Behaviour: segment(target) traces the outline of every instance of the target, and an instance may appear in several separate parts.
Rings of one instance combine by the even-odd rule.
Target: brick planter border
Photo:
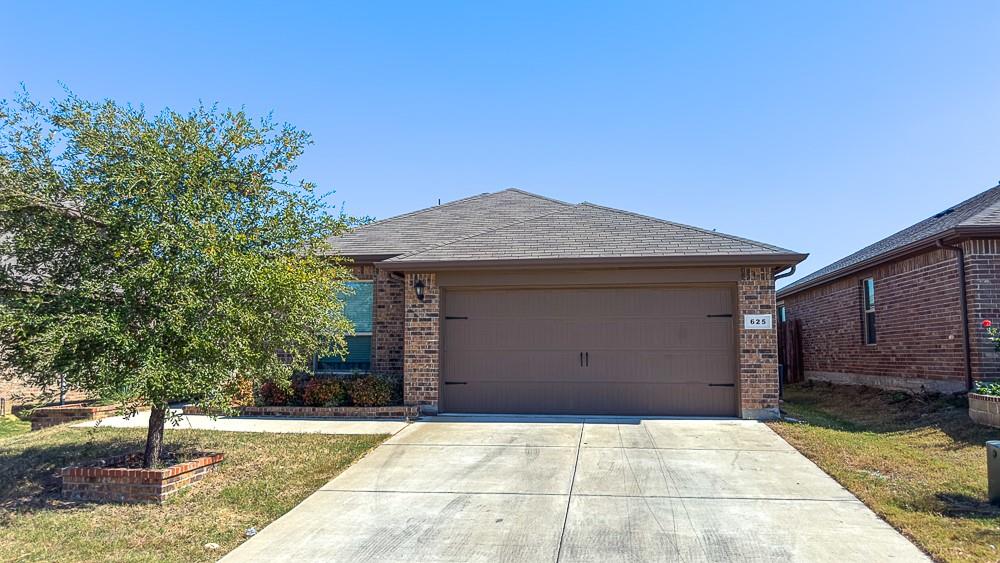
[[[145,469],[111,468],[106,466],[120,465],[141,459],[142,454],[130,454],[102,460],[95,466],[62,468],[62,497],[69,500],[126,503],[161,502],[178,491],[203,479],[223,461],[225,454],[213,452],[203,452],[200,457],[162,469]]]
[[[273,406],[248,406],[240,408],[240,414],[246,416],[267,416],[313,418],[353,418],[368,419],[415,418],[419,416],[418,406],[393,406],[371,407],[348,406],[336,407]],[[183,408],[184,415],[201,415],[210,414],[195,405],[188,405]]]
[[[33,431],[57,425],[76,421],[97,420],[117,414],[117,405],[94,405],[72,404],[70,405],[59,405],[43,407],[34,410],[31,415],[31,430]]]
[[[967,395],[969,404],[969,417],[976,423],[988,426],[1000,428],[1000,397],[970,393]]]

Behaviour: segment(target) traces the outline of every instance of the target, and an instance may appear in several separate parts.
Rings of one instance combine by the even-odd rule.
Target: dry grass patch
[[[251,526],[259,529],[283,514],[389,436],[339,436],[312,434],[269,434],[180,430],[168,430],[165,441],[173,448],[223,451],[227,456],[220,469],[191,488],[181,491],[162,505],[120,505],[64,502],[59,497],[58,469],[72,464],[142,449],[144,434],[140,429],[81,429],[62,426],[0,440],[0,560],[35,561],[214,561],[244,541],[244,531]],[[205,550],[207,543],[219,544],[219,550]]]
[[[1000,561],[1000,509],[987,503],[985,440],[1000,439],[1000,431],[971,423],[964,399],[945,397],[922,397],[861,387],[806,384],[786,388],[783,409],[788,416],[800,419],[803,423],[781,422],[771,423],[772,428],[889,522],[940,561]]]

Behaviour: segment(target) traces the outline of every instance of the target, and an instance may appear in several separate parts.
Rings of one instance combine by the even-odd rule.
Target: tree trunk
[[[150,412],[146,445],[144,455],[143,467],[147,469],[152,468],[160,461],[162,448],[166,414],[166,406],[153,406]]]

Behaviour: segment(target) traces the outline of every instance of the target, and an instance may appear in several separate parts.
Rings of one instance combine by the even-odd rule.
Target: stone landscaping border
[[[34,431],[65,423],[77,421],[96,420],[117,415],[117,405],[97,405],[71,404],[42,407],[33,410],[31,417],[31,430]]]
[[[97,466],[64,468],[61,472],[62,482],[62,497],[69,500],[84,501],[132,503],[160,503],[178,491],[203,479],[223,461],[225,454],[213,452],[203,452],[200,457],[162,469],[135,469],[106,467],[140,461],[143,454],[131,454],[103,460]]]
[[[276,406],[246,406],[239,409],[241,415],[248,416],[278,416],[308,418],[348,418],[381,419],[415,418],[419,416],[418,406],[393,406],[371,407],[350,406],[332,407]],[[195,405],[186,405],[183,409],[184,415],[201,415],[210,414]]]
[[[1000,428],[1000,397],[996,396],[982,395],[974,393],[968,393],[969,411],[970,418],[976,423],[988,426]]]

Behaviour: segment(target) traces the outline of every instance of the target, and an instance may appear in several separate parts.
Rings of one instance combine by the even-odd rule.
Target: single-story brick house
[[[330,241],[334,253],[354,259],[356,296],[347,302],[359,334],[351,340],[348,358],[319,358],[318,370],[356,369],[403,376],[405,404],[419,405],[424,413],[489,413],[732,416],[766,418],[778,415],[776,330],[773,325],[774,275],[805,259],[805,255],[754,241],[587,203],[571,204],[513,189],[479,195],[372,223]]]
[[[1000,186],[996,186],[886,238],[778,290],[779,316],[800,324],[801,354],[806,378],[913,391],[964,392],[975,380],[995,378],[1000,371],[1000,359],[979,326],[984,319],[1000,319]]]

